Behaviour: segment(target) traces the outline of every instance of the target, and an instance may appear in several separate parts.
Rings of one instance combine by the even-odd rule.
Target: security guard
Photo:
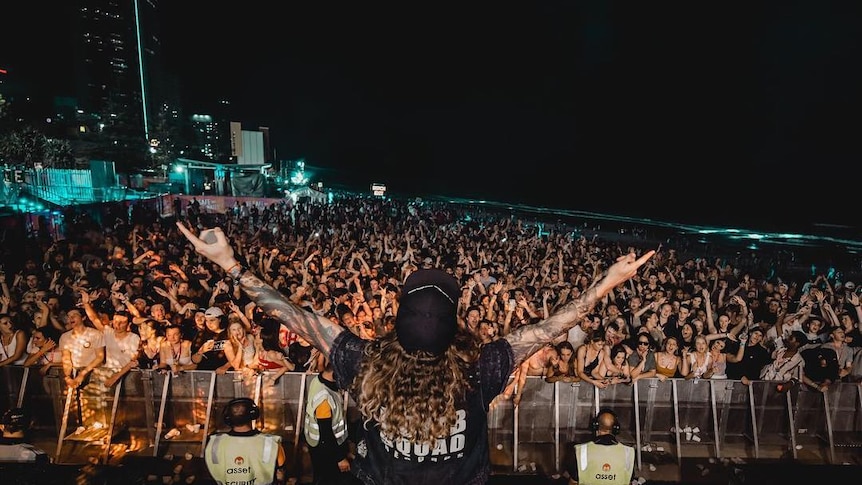
[[[616,413],[609,409],[601,409],[590,424],[595,436],[593,440],[582,444],[575,445],[572,466],[568,467],[570,484],[591,485],[619,485],[632,483],[634,479],[635,453],[633,447],[627,446],[618,442],[616,436],[619,432],[620,426]]]
[[[325,368],[309,383],[309,397],[306,407],[304,423],[304,436],[309,449],[314,477],[312,483],[316,485],[343,485],[357,483],[350,472],[349,449],[347,442],[347,422],[343,399],[334,380],[332,367],[327,358],[321,358],[320,364]]]
[[[223,420],[232,429],[225,433],[216,433],[210,437],[205,450],[205,459],[208,471],[218,485],[269,485],[283,482],[286,459],[280,436],[260,432],[253,427],[254,422],[260,415],[260,410],[253,400],[248,398],[238,398],[229,402],[224,409]]]
[[[13,408],[4,413],[0,425],[2,429],[2,437],[0,437],[0,462],[9,462],[46,464],[50,462],[49,456],[42,450],[26,442],[26,434],[30,429],[32,420],[28,412],[21,408]]]

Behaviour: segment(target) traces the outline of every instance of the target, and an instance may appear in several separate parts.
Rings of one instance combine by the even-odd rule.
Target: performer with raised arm
[[[504,337],[479,347],[475,337],[459,329],[456,314],[460,285],[454,277],[438,269],[420,269],[408,275],[403,283],[394,332],[375,340],[363,340],[328,319],[296,306],[286,297],[242,266],[220,228],[202,231],[199,238],[178,221],[177,226],[198,252],[223,268],[266,314],[280,321],[330,358],[338,387],[350,390],[363,417],[356,458],[351,467],[355,475],[367,484],[410,483],[415,485],[448,483],[481,484],[487,481],[490,471],[487,437],[487,409],[492,399],[501,392],[513,370],[532,354],[570,329],[592,310],[597,301],[633,276],[656,252],[651,250],[639,258],[633,253],[621,256],[593,286],[542,322],[520,327]]]

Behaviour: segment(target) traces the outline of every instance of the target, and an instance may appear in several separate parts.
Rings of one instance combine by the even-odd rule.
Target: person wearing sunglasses
[[[654,350],[655,344],[651,336],[646,332],[642,332],[637,334],[634,340],[634,349],[628,356],[628,362],[630,366],[632,382],[636,381],[643,378],[651,378],[656,376],[656,362]]]

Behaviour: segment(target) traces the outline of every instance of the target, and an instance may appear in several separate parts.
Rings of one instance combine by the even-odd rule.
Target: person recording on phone
[[[294,305],[287,297],[263,281],[234,257],[234,252],[221,228],[203,230],[199,237],[178,221],[177,226],[197,252],[219,265],[268,316],[275,318],[308,341],[331,361],[338,389],[349,389],[362,418],[351,472],[366,484],[483,484],[489,479],[488,416],[489,403],[503,390],[512,372],[534,353],[565,333],[587,315],[599,300],[632,277],[656,252],[648,251],[639,258],[633,253],[622,255],[593,286],[541,322],[520,327],[503,337],[480,347],[472,334],[459,329],[456,312],[461,291],[459,282],[451,275],[440,269],[421,269],[408,274],[403,282],[394,331],[376,340],[364,340],[329,319]]]
[[[573,452],[570,447],[566,467],[566,471],[569,477],[569,483],[573,485],[627,485],[634,482],[635,462],[635,451],[633,447],[621,444],[617,439],[621,427],[617,415],[610,409],[604,408],[598,412],[591,422],[591,428],[595,436],[591,441],[574,445]]]
[[[191,362],[196,365],[196,370],[216,370],[228,364],[228,360],[224,351],[224,345],[228,338],[227,332],[224,326],[225,317],[223,311],[217,307],[210,307],[204,312],[205,329],[196,336],[192,344],[192,349]]]

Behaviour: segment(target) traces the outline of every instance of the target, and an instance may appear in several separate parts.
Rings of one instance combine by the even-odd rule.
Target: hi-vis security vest
[[[0,463],[5,462],[12,462],[25,463],[30,462],[45,463],[49,463],[50,459],[46,453],[42,450],[37,448],[30,444],[23,443],[15,444],[6,444],[0,443]]]
[[[578,469],[578,483],[584,485],[592,485],[596,484],[609,485],[615,484],[622,485],[629,485],[634,468],[634,448],[617,443],[613,445],[600,445],[593,442],[589,442],[575,446]]]
[[[217,433],[212,436],[207,444],[205,452],[205,461],[212,477],[219,485],[268,485],[273,483],[278,456],[278,451],[281,440],[280,436],[261,433],[250,436],[235,436],[225,433]]]
[[[328,401],[332,414],[331,420],[333,433],[339,445],[344,443],[347,438],[346,427],[346,423],[343,410],[343,401],[342,396],[329,388],[320,381],[319,377],[315,377],[311,382],[309,386],[309,396],[312,396],[307,402],[304,423],[304,435],[309,446],[315,447],[319,444],[320,438],[320,430],[315,411],[324,401]]]

